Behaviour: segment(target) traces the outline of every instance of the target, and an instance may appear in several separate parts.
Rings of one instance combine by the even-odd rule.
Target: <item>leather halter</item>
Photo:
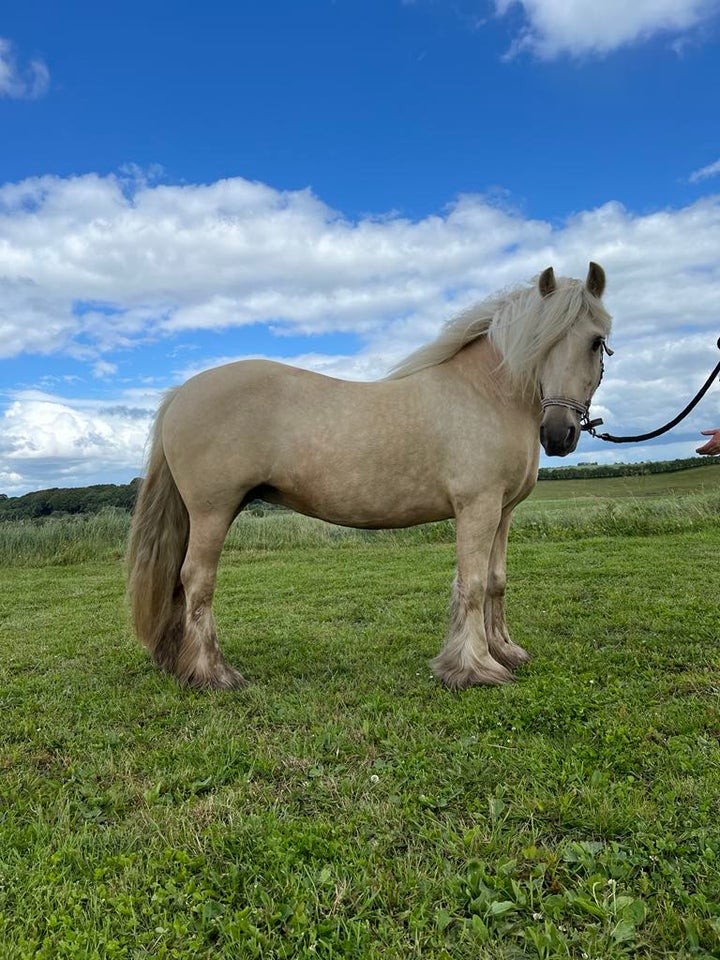
[[[603,423],[602,419],[589,421],[588,416],[591,398],[584,403],[561,395],[557,396],[543,397],[541,387],[541,406],[543,413],[551,406],[561,406],[570,409],[578,415],[580,422],[580,429],[593,431],[595,427]],[[601,343],[601,371],[596,390],[602,380],[604,371],[602,352],[610,356],[615,352],[607,344],[603,337]]]

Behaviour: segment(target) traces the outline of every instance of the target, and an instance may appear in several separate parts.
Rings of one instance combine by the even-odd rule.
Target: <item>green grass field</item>
[[[720,487],[720,478],[716,466],[707,464],[693,469],[683,470],[672,473],[659,473],[646,475],[595,479],[540,481],[529,498],[519,510],[559,509],[566,510],[570,505],[585,508],[589,502],[606,501],[630,501],[660,498],[675,498],[693,494],[717,492]]]
[[[320,958],[468,960],[666,958],[670,960],[720,957],[720,685],[717,491],[696,488],[674,496],[665,485],[650,502],[638,490],[586,506],[590,521],[581,523],[576,504],[537,514],[543,489],[518,524],[509,557],[508,619],[513,633],[536,657],[511,687],[448,693],[431,678],[427,663],[442,642],[454,557],[446,525],[405,534],[335,536],[301,518],[252,518],[234,535],[221,567],[217,610],[224,651],[252,683],[232,695],[186,692],[155,670],[129,634],[123,600],[122,518],[0,531],[0,686],[0,958]]]

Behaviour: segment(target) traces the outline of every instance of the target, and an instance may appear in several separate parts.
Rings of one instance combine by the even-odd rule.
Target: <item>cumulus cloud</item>
[[[109,402],[61,398],[44,392],[31,390],[17,392],[3,415],[0,436],[0,478],[4,491],[10,493],[30,487],[73,486],[101,482],[120,482],[139,473],[139,468],[154,409],[160,394]]]
[[[13,298],[6,310],[7,335],[0,344],[4,356],[42,348],[33,319],[39,310],[47,316],[47,350],[93,348],[100,352],[150,336],[165,336],[181,330],[216,329],[272,321],[279,327],[298,333],[346,330],[367,332],[400,315],[423,308],[447,286],[467,288],[479,284],[489,293],[488,265],[509,245],[535,245],[552,232],[547,223],[526,222],[473,196],[459,200],[445,214],[414,222],[399,218],[349,222],[308,191],[283,192],[237,178],[203,186],[141,186],[131,195],[115,178],[90,176],[65,179],[46,177],[0,187],[0,234],[6,286]]]
[[[273,356],[336,376],[371,380],[437,331],[442,321],[475,300],[528,279],[551,263],[560,275],[584,276],[590,258],[603,263],[609,276],[607,305],[615,316],[614,347],[597,404],[611,431],[635,432],[668,419],[692,396],[713,363],[720,311],[720,197],[705,197],[684,208],[637,215],[615,202],[580,213],[561,224],[529,219],[482,196],[462,196],[437,215],[414,221],[400,216],[348,220],[309,191],[280,191],[238,178],[204,185],[168,186],[135,179],[89,175],[75,178],[42,177],[0,187],[0,356],[64,355],[87,365],[88,380],[115,394],[114,401],[79,401],[72,382],[54,393],[34,394],[23,384],[9,386],[4,411],[0,402],[0,468],[7,492],[96,476],[132,477],[140,472],[145,435],[158,397],[127,375],[133,357],[149,344],[166,345],[163,361],[178,347],[213,330],[223,342],[242,343],[243,332],[253,324],[276,334]],[[309,348],[298,355],[283,348],[283,334],[310,337],[337,333],[351,334],[358,348],[333,357]],[[239,357],[221,345],[213,356],[195,351],[185,368],[173,370],[177,382],[199,369]],[[720,416],[717,391],[711,391],[691,431]],[[626,448],[601,448],[580,458],[611,459],[632,454]],[[133,401],[132,389],[142,392],[143,402]]]
[[[645,41],[660,34],[677,39],[718,13],[719,5],[717,0],[635,0],[631,3],[621,0],[607,0],[603,4],[593,0],[495,0],[495,8],[498,15],[503,16],[516,7],[522,7],[524,23],[510,50],[510,56],[524,50],[542,59],[551,59],[564,54],[579,56],[605,54],[624,46]]]
[[[358,334],[367,342],[400,325],[423,336],[437,320],[471,301],[533,274],[552,260],[559,271],[578,271],[590,256],[604,262],[614,276],[616,297],[632,290],[634,322],[654,322],[684,309],[680,291],[693,287],[692,316],[715,307],[701,302],[703,291],[715,291],[720,202],[708,197],[685,209],[635,216],[615,202],[577,215],[559,227],[502,208],[481,196],[461,197],[441,214],[414,221],[402,217],[348,221],[307,191],[282,192],[237,178],[203,186],[143,186],[129,196],[114,177],[89,176],[64,179],[48,177],[0,187],[0,249],[3,263],[0,356],[64,351],[96,362],[110,351],[193,330],[221,330],[257,324],[271,325],[278,333],[313,334],[343,331]]]
[[[18,62],[13,45],[9,39],[0,37],[0,97],[15,99],[35,99],[44,95],[48,91],[50,77],[48,68],[42,60],[36,58],[23,65]]]

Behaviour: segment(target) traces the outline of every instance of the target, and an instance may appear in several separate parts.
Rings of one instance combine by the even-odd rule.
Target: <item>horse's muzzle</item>
[[[564,457],[575,450],[580,436],[580,426],[577,416],[571,410],[561,407],[553,407],[546,410],[540,426],[540,441],[547,455],[552,456]]]

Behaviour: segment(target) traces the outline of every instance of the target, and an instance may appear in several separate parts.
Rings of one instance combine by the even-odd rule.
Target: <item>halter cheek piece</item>
[[[589,422],[588,415],[591,399],[590,398],[584,403],[568,397],[562,396],[541,397],[541,406],[543,414],[549,406],[561,406],[572,410],[579,415],[581,430],[592,430],[603,422],[600,418]],[[613,350],[609,348],[604,338],[601,341],[602,352],[609,356],[613,354]],[[601,368],[600,377],[598,381],[598,387],[602,379],[604,372],[604,364],[601,352]]]

